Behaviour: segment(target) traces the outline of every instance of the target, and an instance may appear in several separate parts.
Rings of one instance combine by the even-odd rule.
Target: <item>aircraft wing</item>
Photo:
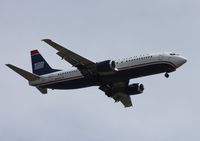
[[[128,85],[128,83],[126,82],[117,82],[115,83],[109,84],[100,86],[99,89],[105,92],[105,93],[108,97],[112,97],[115,101],[115,102],[119,102],[120,101],[124,106],[125,107],[130,107],[132,106],[132,102],[130,97],[131,96],[126,93],[126,88]]]
[[[130,96],[126,94],[128,93],[122,92],[118,92],[116,93],[115,93],[113,98],[116,102],[119,101],[125,106],[123,107],[131,107],[132,106],[132,102]]]
[[[90,75],[95,68],[95,63],[75,53],[71,51],[56,43],[49,39],[45,39],[41,40],[43,41],[51,46],[58,51],[57,54],[58,55],[62,58],[66,60],[68,62],[73,66],[78,68],[83,74],[84,75]]]

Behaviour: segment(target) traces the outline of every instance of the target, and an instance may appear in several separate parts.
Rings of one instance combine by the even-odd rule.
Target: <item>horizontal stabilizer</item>
[[[35,87],[43,94],[47,94],[47,88]]]
[[[7,66],[14,71],[29,81],[33,81],[39,79],[40,77],[36,75],[22,69],[10,64],[6,64],[6,66]]]

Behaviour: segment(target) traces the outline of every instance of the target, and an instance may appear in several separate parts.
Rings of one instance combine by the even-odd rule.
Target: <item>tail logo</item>
[[[45,62],[43,61],[39,62],[38,62],[34,64],[34,70],[37,70],[45,68],[44,67]]]

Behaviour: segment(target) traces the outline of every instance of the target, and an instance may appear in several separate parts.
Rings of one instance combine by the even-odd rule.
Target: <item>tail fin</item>
[[[38,50],[32,50],[31,53],[32,69],[33,73],[38,75],[42,75],[55,72],[57,71],[61,71],[60,70],[54,69],[52,69],[46,61],[39,52]]]

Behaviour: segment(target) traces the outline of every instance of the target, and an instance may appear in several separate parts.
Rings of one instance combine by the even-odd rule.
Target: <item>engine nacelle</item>
[[[130,85],[127,87],[127,94],[130,95],[135,95],[143,93],[144,87],[144,85],[143,84],[135,83]]]
[[[97,72],[101,73],[102,72],[107,72],[116,71],[116,68],[115,61],[107,60],[105,61],[104,61],[96,63],[96,68]]]

